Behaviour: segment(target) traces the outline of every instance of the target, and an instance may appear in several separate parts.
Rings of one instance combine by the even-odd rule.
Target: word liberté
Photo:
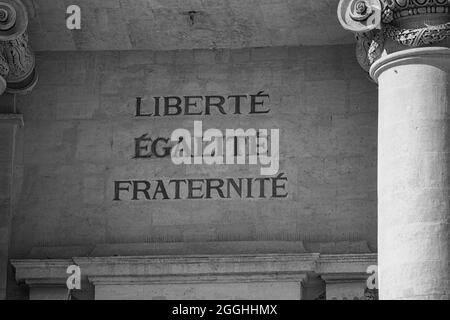
[[[176,96],[152,97],[153,103],[144,103],[142,97],[137,97],[136,102],[136,117],[149,117],[172,116],[194,116],[218,114],[227,115],[226,106],[233,110],[232,114],[238,115],[242,114],[244,105],[248,114],[266,114],[271,111],[263,105],[269,100],[270,96],[262,91],[254,95],[235,95],[223,96],[219,95],[201,96]]]

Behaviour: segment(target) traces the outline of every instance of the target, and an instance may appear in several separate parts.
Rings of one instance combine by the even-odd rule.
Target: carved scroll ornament
[[[416,47],[435,44],[444,40],[450,35],[449,0],[341,0],[338,9],[338,18],[344,28],[355,33],[357,42],[357,56],[359,64],[368,72],[370,67],[382,54],[386,40],[390,39],[403,46]]]
[[[26,10],[23,4],[18,0],[0,0],[0,95],[6,91],[12,93],[27,93],[34,87],[37,81],[37,75],[35,71],[35,58],[28,44],[28,36],[26,32],[28,22],[28,18]]]

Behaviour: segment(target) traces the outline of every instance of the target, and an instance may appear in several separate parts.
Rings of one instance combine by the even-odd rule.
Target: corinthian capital
[[[397,51],[408,48],[434,45],[447,39],[450,34],[449,0],[340,0],[338,8],[338,18],[344,28],[355,33],[357,42],[357,55],[358,61],[367,72],[373,63],[382,56],[385,51]]]
[[[26,93],[32,90],[37,82],[37,75],[35,71],[35,58],[28,43],[27,29],[28,21],[28,17],[25,6],[18,0],[0,0],[0,95],[6,91],[12,93]]]

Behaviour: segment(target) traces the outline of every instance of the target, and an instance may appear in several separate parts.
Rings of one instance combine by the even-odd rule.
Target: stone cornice
[[[319,261],[316,271],[317,273],[322,275],[341,274],[366,274],[366,270],[368,266],[377,264],[377,254],[348,254],[344,255],[321,255]]]
[[[346,283],[357,282],[359,283],[367,280],[368,276],[368,274],[364,272],[356,272],[352,273],[348,272],[349,273],[339,273],[325,274],[321,274],[321,278],[327,283]]]
[[[39,284],[43,286],[46,285],[65,285],[68,276],[66,273],[67,267],[73,264],[73,259],[36,259],[34,260],[10,260],[16,271],[16,280],[19,282],[25,283],[32,286]]]
[[[357,59],[361,66],[368,72],[372,64],[385,54],[417,47],[436,45],[448,39],[450,34],[449,9],[449,0],[341,0],[338,7],[338,17],[342,26],[356,35],[357,47]]]
[[[260,254],[258,255],[222,255],[200,256],[170,256],[98,257],[75,257],[71,259],[61,259],[47,260],[37,259],[15,260],[10,261],[16,270],[16,280],[31,285],[64,285],[67,278],[66,270],[69,265],[74,264],[80,266],[83,279],[98,284],[149,283],[192,283],[218,281],[218,282],[247,281],[304,281],[309,274],[323,275],[330,279],[364,279],[367,266],[376,264],[376,254],[355,254],[333,255],[307,254]]]
[[[0,95],[6,91],[10,93],[27,93],[33,89],[37,82],[37,74],[35,70],[35,57],[28,43],[27,27],[28,25],[28,17],[26,9],[20,0],[0,0]]]
[[[94,285],[110,285],[137,284],[141,285],[148,284],[185,284],[214,283],[237,283],[266,282],[289,282],[296,281],[301,282],[307,278],[307,273],[303,272],[288,273],[270,272],[265,273],[249,273],[211,274],[179,275],[159,275],[136,276],[132,275],[124,276],[118,275],[88,276],[88,281]]]

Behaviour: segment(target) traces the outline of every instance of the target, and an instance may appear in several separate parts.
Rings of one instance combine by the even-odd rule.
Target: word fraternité
[[[225,199],[229,199],[237,197],[243,199],[287,198],[288,194],[286,186],[288,179],[283,172],[273,177],[247,178],[216,178],[212,179],[206,178],[173,179],[167,180],[123,180],[114,182],[114,201],[165,200],[178,200]]]

